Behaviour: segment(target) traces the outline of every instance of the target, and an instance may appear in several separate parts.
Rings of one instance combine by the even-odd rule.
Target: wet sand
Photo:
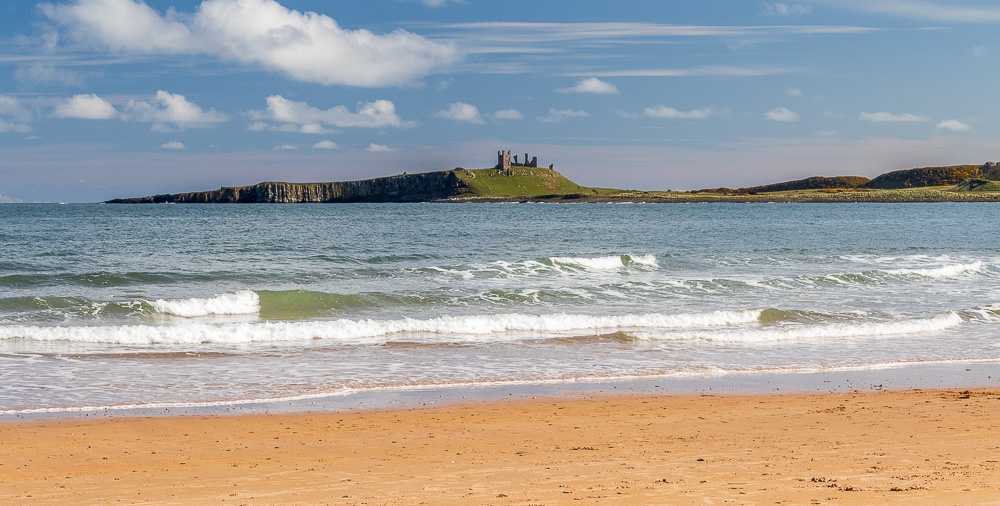
[[[979,389],[777,395],[596,395],[579,398],[504,399],[427,408],[335,413],[48,420],[0,424],[0,503],[87,503],[366,504],[435,504],[724,503],[974,503],[1000,503],[1000,389]]]

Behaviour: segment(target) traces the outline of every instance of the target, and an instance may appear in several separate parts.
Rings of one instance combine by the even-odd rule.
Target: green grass
[[[466,191],[456,197],[463,198],[474,197],[485,198],[507,198],[561,196],[569,195],[594,196],[598,190],[581,186],[571,181],[558,172],[545,168],[514,167],[514,176],[503,175],[498,169],[458,169],[452,172],[466,185]]]

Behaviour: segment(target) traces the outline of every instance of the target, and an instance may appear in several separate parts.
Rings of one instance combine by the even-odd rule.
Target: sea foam
[[[730,331],[700,332],[696,331],[666,332],[655,332],[643,331],[629,334],[641,339],[670,341],[675,340],[700,340],[722,342],[736,342],[757,343],[798,340],[840,338],[877,337],[881,336],[902,335],[941,331],[961,325],[964,320],[956,313],[951,312],[929,318],[896,321],[847,323],[777,327],[779,326],[734,329]]]
[[[537,337],[541,334],[555,334],[573,332],[615,331],[625,329],[679,329],[748,324],[758,322],[763,310],[745,310],[667,315],[663,314],[596,316],[563,313],[543,315],[512,314],[442,317],[429,319],[355,320],[345,319],[326,321],[228,323],[217,324],[191,323],[172,325],[134,325],[67,327],[19,326],[0,327],[0,339],[15,339],[125,344],[173,344],[283,342],[317,339],[345,342],[382,342],[390,336],[404,334],[407,340],[426,342],[493,342]]]
[[[175,300],[157,300],[149,302],[154,311],[181,317],[196,317],[214,315],[230,315],[255,314],[260,311],[260,300],[258,294],[250,290],[241,290],[236,292],[217,295],[207,298],[194,298]]]

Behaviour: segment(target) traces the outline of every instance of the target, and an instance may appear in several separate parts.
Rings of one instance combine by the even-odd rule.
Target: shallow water
[[[1000,284],[1000,207],[990,204],[519,204],[173,205],[0,205],[0,413],[110,406],[164,406],[312,396],[373,390],[560,380],[715,375],[726,372],[828,370],[846,367],[877,368],[886,365],[999,360]]]

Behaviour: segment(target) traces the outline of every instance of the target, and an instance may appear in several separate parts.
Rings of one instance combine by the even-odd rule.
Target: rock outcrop
[[[464,181],[456,175],[456,171],[443,171],[418,174],[402,175],[357,181],[314,183],[299,183],[265,182],[249,186],[237,187],[223,187],[217,190],[174,194],[165,194],[142,197],[110,200],[106,203],[338,203],[361,202],[414,202],[444,199],[460,194],[466,186]]]

